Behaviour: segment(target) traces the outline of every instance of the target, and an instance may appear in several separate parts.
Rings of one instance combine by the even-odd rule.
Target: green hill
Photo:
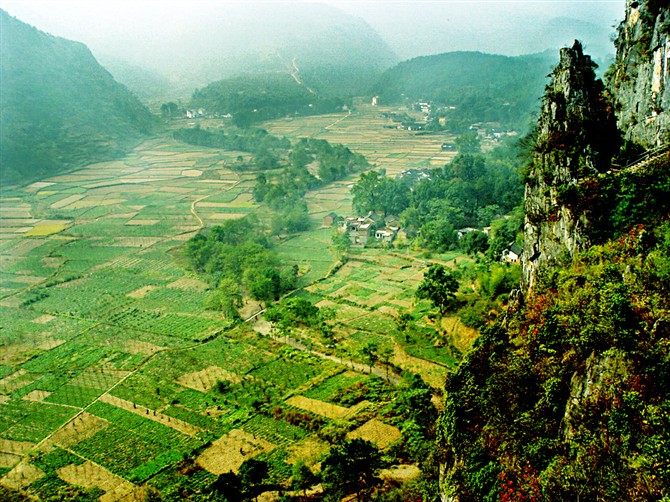
[[[401,63],[385,72],[373,88],[373,92],[378,95],[383,103],[398,103],[406,99],[412,101],[425,100],[447,107],[455,107],[446,112],[452,129],[460,129],[475,122],[499,122],[506,126],[524,128],[528,125],[531,113],[536,107],[546,84],[546,77],[555,61],[555,56],[546,53],[514,57],[486,54],[479,52],[451,52],[437,55],[415,58]]]
[[[299,83],[292,76],[285,73],[274,73],[272,74],[250,75],[223,80],[215,82],[200,90],[196,90],[191,101],[191,106],[206,109],[208,113],[231,114],[237,125],[243,126],[288,115],[308,115],[332,112],[342,108],[342,100],[326,98],[318,94],[306,85]]]
[[[110,74],[99,65],[85,45],[49,35],[21,22],[0,9],[0,59],[1,63],[0,108],[2,119],[0,123],[0,176],[4,182],[32,178],[84,163],[113,157],[150,132],[154,124],[151,114],[126,88],[116,82]]]

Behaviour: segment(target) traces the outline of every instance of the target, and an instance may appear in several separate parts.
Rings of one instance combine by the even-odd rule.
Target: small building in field
[[[519,263],[522,254],[522,250],[520,246],[515,242],[510,243],[508,248],[504,250],[502,254],[501,261],[509,263]]]
[[[324,217],[323,222],[323,226],[325,227],[329,227],[333,226],[343,219],[342,217],[338,216],[335,212],[331,212]]]

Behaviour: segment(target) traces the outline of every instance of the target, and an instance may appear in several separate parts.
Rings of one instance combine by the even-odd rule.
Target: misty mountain
[[[508,127],[524,128],[528,124],[532,110],[536,108],[547,81],[547,75],[555,62],[555,54],[549,52],[532,55],[511,57],[473,52],[451,52],[442,54],[415,58],[401,63],[385,72],[372,89],[380,98],[382,103],[395,103],[427,100],[439,105],[456,108],[449,111],[448,120],[454,130],[462,129],[475,122],[499,122]]]
[[[107,9],[97,3],[80,4],[81,11],[95,17],[95,31],[91,23],[80,22],[57,31],[67,33],[69,37],[85,41],[95,54],[105,55],[104,60],[124,61],[127,65],[147,69],[168,79],[173,92],[186,96],[194,90],[212,82],[245,74],[279,72],[292,73],[297,66],[302,78],[322,93],[342,95],[366,90],[383,71],[399,61],[382,39],[365,21],[328,5],[294,2],[199,2],[185,3],[166,2],[157,13],[150,2],[139,2],[130,15],[117,18],[112,5]],[[139,95],[146,95],[146,90],[118,72],[119,77]]]
[[[167,96],[170,90],[170,82],[166,77],[155,71],[145,67],[138,66],[105,54],[100,54],[95,57],[103,67],[110,72],[116,81],[122,84],[132,91],[135,95],[141,99],[148,99]]]
[[[61,168],[113,157],[151,131],[154,122],[152,116],[140,101],[100,66],[85,45],[50,35],[19,21],[0,9],[0,56],[2,78],[0,82],[0,109],[2,116],[0,127],[0,176],[3,180],[29,178],[54,172]]]

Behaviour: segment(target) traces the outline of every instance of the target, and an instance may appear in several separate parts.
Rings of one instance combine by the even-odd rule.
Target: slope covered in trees
[[[545,96],[527,183],[523,289],[511,295],[506,317],[485,329],[457,371],[446,380],[446,408],[440,420],[439,443],[444,464],[443,494],[464,500],[661,500],[670,490],[670,318],[670,184],[667,177],[670,155],[666,142],[647,159],[624,169],[604,171],[611,165],[627,166],[630,144],[616,151],[621,136],[631,138],[667,138],[667,129],[661,121],[647,121],[645,126],[617,131],[607,125],[608,98],[616,101],[618,118],[636,116],[635,124],[643,124],[637,106],[624,95],[607,96],[593,74],[590,61],[578,44],[561,51],[561,59]],[[653,67],[653,53],[664,46],[669,36],[666,23],[670,10],[656,2],[630,3],[619,33],[627,35],[632,29],[648,33],[646,51]],[[633,54],[640,68],[648,64],[620,38],[618,66],[626,67],[626,54]],[[654,74],[640,71],[631,87],[645,88]],[[669,80],[661,75],[656,85],[662,92]]]
[[[0,89],[2,120],[0,124],[0,177],[4,180],[20,180],[55,172],[63,168],[94,161],[112,158],[150,132],[154,124],[151,114],[126,88],[116,82],[108,72],[98,64],[88,49],[82,44],[49,35],[23,23],[0,10],[0,59],[2,66]]]
[[[272,73],[274,74],[249,75],[218,81],[194,92],[190,106],[204,108],[210,113],[231,114],[235,123],[240,126],[244,126],[288,115],[309,115],[334,112],[341,109],[343,102],[337,99],[326,98],[318,94],[286,73]]]
[[[555,60],[554,55],[546,53],[514,57],[486,54],[478,52],[451,52],[437,55],[415,58],[401,63],[384,73],[372,90],[384,102],[398,102],[403,99],[431,101],[438,105],[456,108],[447,111],[448,126],[454,130],[462,130],[474,122],[499,122],[509,127],[525,128],[529,123],[530,115],[543,91],[547,74]]]

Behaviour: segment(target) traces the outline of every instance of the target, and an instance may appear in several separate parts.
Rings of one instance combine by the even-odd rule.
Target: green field
[[[205,310],[208,283],[187,268],[181,247],[202,228],[258,210],[250,195],[254,174],[237,174],[225,168],[240,153],[196,148],[161,137],[143,144],[118,161],[95,164],[22,187],[4,187],[0,207],[0,468],[3,486],[27,490],[40,497],[52,496],[73,483],[87,488],[95,495],[106,493],[139,494],[143,483],[169,493],[176,484],[194,493],[208,486],[219,473],[213,465],[225,458],[235,470],[243,459],[256,455],[270,462],[273,480],[284,484],[297,457],[317,464],[326,446],[320,430],[348,432],[373,416],[380,416],[395,392],[392,385],[382,383],[364,414],[354,409],[348,422],[336,423],[324,414],[286,404],[293,395],[342,406],[342,396],[377,379],[331,360],[303,352],[271,338],[256,324],[233,326],[218,312]],[[361,363],[360,349],[371,340],[390,353],[394,370],[418,372],[437,388],[454,357],[422,313],[425,305],[414,305],[413,294],[427,264],[413,251],[358,249],[344,266],[331,273],[337,261],[331,250],[332,228],[321,227],[322,217],[331,212],[351,215],[350,189],[354,176],[307,194],[312,230],[276,242],[281,262],[298,265],[300,294],[333,310],[334,345],[306,329],[291,333],[318,351]],[[391,174],[408,168],[443,165],[450,156],[439,149],[443,138],[387,129],[378,109],[364,107],[352,114],[280,120],[265,125],[271,133],[295,138],[307,135],[345,144]],[[405,310],[418,312],[411,340],[401,335],[394,317]],[[256,304],[249,301],[244,314],[253,315]],[[193,469],[187,481],[184,461]],[[238,451],[250,451],[235,461]]]

